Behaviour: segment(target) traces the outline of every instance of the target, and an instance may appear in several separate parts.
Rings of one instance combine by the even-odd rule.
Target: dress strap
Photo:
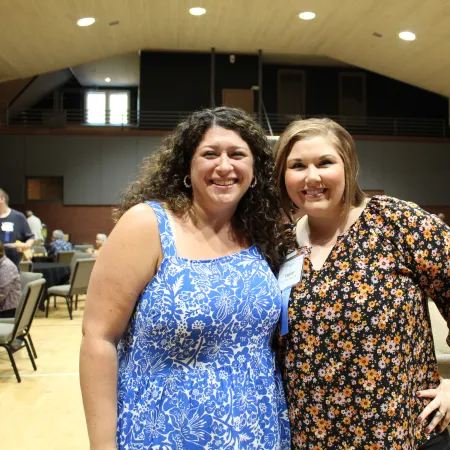
[[[174,238],[173,232],[171,226],[168,216],[165,210],[161,204],[157,202],[153,201],[147,201],[146,203],[151,206],[155,214],[157,219],[160,236],[164,257],[173,257],[177,256],[177,253]]]

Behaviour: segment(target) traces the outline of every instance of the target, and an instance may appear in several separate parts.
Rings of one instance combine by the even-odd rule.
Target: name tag
[[[281,291],[283,291],[299,283],[301,280],[303,268],[304,254],[298,254],[295,252],[288,255],[287,260],[281,267],[279,273],[278,280]]]
[[[282,337],[289,332],[289,316],[288,311],[291,287],[299,283],[301,280],[303,268],[303,264],[305,255],[303,253],[298,255],[296,251],[288,255],[285,263],[281,266],[278,279],[280,288],[282,292],[281,315],[281,322],[280,333]]]
[[[13,232],[14,230],[14,223],[12,222],[3,222],[1,225],[1,230],[5,232]]]

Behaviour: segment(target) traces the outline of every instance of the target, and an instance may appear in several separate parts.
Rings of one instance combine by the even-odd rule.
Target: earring
[[[254,188],[257,184],[257,181],[256,176],[253,180],[253,181],[250,186],[250,188]]]
[[[188,189],[192,187],[192,184],[191,184],[189,175],[186,175],[183,180],[183,182],[186,188],[188,188]]]

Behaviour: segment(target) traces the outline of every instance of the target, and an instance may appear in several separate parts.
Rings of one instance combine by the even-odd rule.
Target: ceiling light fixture
[[[197,16],[200,16],[206,13],[206,9],[201,7],[194,7],[189,10],[190,14]]]
[[[310,20],[314,19],[316,15],[315,14],[314,12],[303,12],[299,14],[299,18],[303,20]]]
[[[410,41],[414,41],[416,38],[415,34],[411,32],[407,31],[404,31],[399,33],[399,37],[403,40]]]
[[[105,82],[110,83],[111,81],[111,80],[108,76],[106,79],[105,77]]]
[[[82,18],[77,21],[77,25],[81,27],[84,27],[92,25],[95,21],[95,18]]]

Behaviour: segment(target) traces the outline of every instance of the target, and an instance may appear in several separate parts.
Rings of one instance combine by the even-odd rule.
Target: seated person
[[[63,231],[59,230],[54,230],[52,236],[52,241],[48,244],[47,249],[48,257],[52,258],[55,262],[57,260],[57,256],[59,252],[66,251],[72,251],[73,247],[71,243],[67,242],[63,239],[64,235]]]
[[[5,250],[2,243],[0,241],[0,296],[4,296],[4,300],[0,300],[0,318],[14,318],[17,306],[18,306],[21,295],[21,287],[19,271],[17,267],[10,259],[5,256]]]
[[[105,243],[107,239],[107,235],[105,234],[97,234],[95,244],[96,242],[96,249],[91,248],[87,249],[87,252],[92,254],[93,257],[97,257],[102,248],[103,244]]]

